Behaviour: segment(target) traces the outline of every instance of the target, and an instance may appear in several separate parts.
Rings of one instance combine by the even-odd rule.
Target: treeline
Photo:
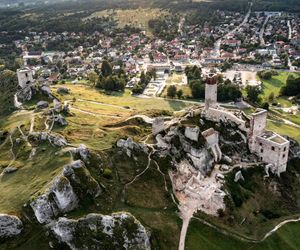
[[[281,88],[280,94],[284,96],[296,96],[299,100],[300,96],[300,77],[294,77],[293,75],[289,75],[289,76],[286,82],[286,85]]]
[[[165,40],[170,41],[177,37],[178,33],[178,24],[180,20],[180,18],[176,15],[174,16],[166,16],[161,18],[149,20],[148,25],[152,32],[155,37],[161,38]]]
[[[121,67],[116,71],[114,71],[112,66],[111,63],[106,60],[105,59],[102,63],[100,71],[94,70],[96,71],[91,71],[88,75],[88,79],[91,84],[95,87],[109,92],[114,91],[124,91],[127,79],[127,77],[124,71]]]

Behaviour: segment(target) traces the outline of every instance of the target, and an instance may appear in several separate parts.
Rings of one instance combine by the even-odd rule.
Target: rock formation
[[[16,216],[9,215],[5,214],[0,214],[0,239],[3,238],[11,237],[20,234],[23,228],[23,224],[21,220]]]
[[[64,218],[59,218],[59,220],[54,222],[49,225],[50,230],[59,241],[65,243],[73,250],[82,249],[137,249],[150,250],[150,237],[149,233],[141,223],[134,218],[131,214],[122,212],[123,213],[115,213],[110,216],[108,215],[94,214],[90,214],[85,217],[75,220]]]
[[[64,167],[62,173],[55,178],[50,184],[48,189],[41,195],[33,199],[30,203],[31,208],[32,208],[37,219],[41,223],[50,222],[50,220],[54,218],[58,215],[67,212],[71,211],[76,208],[79,202],[79,198],[85,194],[93,195],[91,196],[96,197],[101,193],[101,189],[99,185],[91,175],[85,165],[82,161],[78,160]],[[74,187],[76,187],[76,192],[74,191]]]

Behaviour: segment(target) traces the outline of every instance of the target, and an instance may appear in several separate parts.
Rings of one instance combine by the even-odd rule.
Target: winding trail
[[[15,132],[15,130],[9,135],[9,139],[11,144],[10,152],[12,156],[12,158],[8,166],[6,167],[9,167],[15,162],[16,158],[16,156],[14,152],[13,153],[14,143],[12,137],[12,136]]]
[[[151,157],[155,152],[155,151],[152,147],[152,151],[149,153],[148,158],[148,163],[145,169],[140,173],[135,176],[131,181],[126,184],[125,183],[124,190],[128,187],[126,186],[128,186],[135,182],[136,180],[137,179],[145,173],[149,168],[152,160]]]

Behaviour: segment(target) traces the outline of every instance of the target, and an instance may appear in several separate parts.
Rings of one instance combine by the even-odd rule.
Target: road
[[[246,15],[242,23],[239,25],[234,29],[226,34],[221,38],[217,40],[214,46],[214,57],[218,58],[219,56],[220,58],[220,49],[222,40],[229,36],[233,34],[244,25],[248,22],[249,18],[251,13],[252,7],[253,4],[251,2],[249,10]]]
[[[260,44],[261,46],[265,46],[265,42],[264,38],[265,28],[270,18],[270,16],[267,16],[260,31],[259,37],[260,39]]]
[[[289,27],[289,32],[288,39],[291,40],[292,38],[292,29],[290,20],[288,20],[287,23],[288,29]]]

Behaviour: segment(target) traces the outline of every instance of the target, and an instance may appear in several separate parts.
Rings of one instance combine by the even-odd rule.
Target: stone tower
[[[216,74],[211,73],[207,75],[205,81],[206,82],[205,89],[205,107],[206,111],[208,108],[216,108],[217,106],[217,94],[218,78],[217,74]]]
[[[23,89],[24,88],[30,84],[32,84],[34,80],[33,79],[33,71],[29,68],[25,67],[25,68],[18,69],[17,72],[19,86]]]
[[[255,141],[257,136],[262,135],[266,128],[267,117],[268,113],[266,110],[260,109],[253,113],[250,122],[250,128],[248,136],[249,142],[249,148],[251,152],[254,152],[255,150]]]

